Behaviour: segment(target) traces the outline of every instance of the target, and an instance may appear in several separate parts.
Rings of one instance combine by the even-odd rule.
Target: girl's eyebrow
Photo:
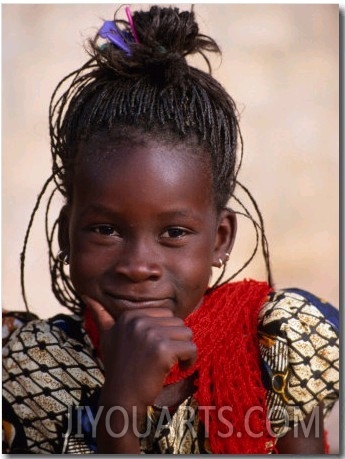
[[[173,209],[164,211],[159,213],[158,215],[159,217],[184,218],[190,219],[198,221],[203,221],[204,219],[204,214],[203,214],[199,216],[190,208],[185,208],[187,209]]]
[[[89,213],[100,214],[107,216],[113,216],[118,213],[113,209],[112,208],[102,204],[96,203],[90,203],[83,207],[81,212],[80,215],[82,217]]]
[[[204,220],[204,216],[203,214],[199,216],[190,208],[185,208],[181,209],[170,209],[159,212],[157,215],[160,218],[184,218],[189,220],[193,220],[199,222]],[[113,217],[122,214],[117,210],[100,203],[90,203],[82,209],[80,215],[82,218],[86,214],[92,213],[97,214],[102,214],[102,216],[106,216]]]

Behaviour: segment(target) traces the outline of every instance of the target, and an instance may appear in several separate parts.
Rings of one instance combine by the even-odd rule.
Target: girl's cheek
[[[102,280],[105,275],[109,275],[114,271],[114,267],[116,263],[117,255],[116,250],[109,246],[101,246],[93,244],[82,243],[82,240],[71,246],[70,261],[70,275],[73,283],[85,283],[90,282],[94,283]]]
[[[88,284],[93,284],[101,277],[102,267],[97,257],[91,257],[87,254],[78,253],[77,255],[72,253],[70,261],[70,275],[72,282],[74,286],[77,290],[83,289],[84,291]]]

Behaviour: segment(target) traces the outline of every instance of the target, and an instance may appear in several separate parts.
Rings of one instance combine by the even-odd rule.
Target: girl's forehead
[[[210,171],[206,164],[204,151],[193,151],[189,148],[184,148],[183,144],[171,145],[156,142],[147,144],[113,143],[106,144],[102,143],[97,145],[90,143],[86,145],[79,151],[78,160],[75,172],[74,192],[80,196],[92,193],[109,193],[115,196],[121,195],[121,199],[138,199],[140,193],[144,199],[146,195],[150,199],[163,199],[167,202],[175,197],[179,199],[184,195],[197,196],[204,200],[210,201],[212,187]]]
[[[144,168],[154,173],[171,175],[178,170],[187,174],[197,174],[204,180],[211,180],[211,173],[210,160],[207,153],[203,148],[192,143],[182,142],[168,142],[157,139],[143,140],[123,138],[113,140],[106,137],[101,138],[94,138],[87,142],[80,144],[76,161],[76,171],[90,172],[94,171],[103,174],[109,174],[113,167],[126,169],[127,173],[136,171],[140,172]]]

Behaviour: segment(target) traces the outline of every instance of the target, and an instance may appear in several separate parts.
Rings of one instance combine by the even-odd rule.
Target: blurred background
[[[213,74],[225,87],[237,104],[241,117],[240,123],[244,140],[244,162],[239,178],[251,191],[258,203],[264,218],[270,249],[274,280],[277,288],[289,286],[307,289],[339,306],[339,28],[339,5],[333,4],[195,4],[195,10],[201,32],[212,36],[222,48],[222,58],[212,59]],[[2,4],[2,282],[2,308],[24,310],[20,285],[20,257],[25,233],[36,198],[45,180],[50,174],[50,160],[48,126],[48,107],[51,94],[60,79],[83,63],[87,57],[83,48],[86,39],[94,35],[105,19],[113,19],[114,4]],[[63,310],[50,292],[50,281],[44,229],[44,199],[32,229],[26,259],[26,289],[30,309],[44,319]],[[255,245],[255,233],[250,223],[240,218],[238,236],[229,264],[229,274],[237,271],[250,255]],[[326,422],[332,454],[339,451],[338,405]],[[258,254],[248,268],[237,277],[266,278],[262,255]],[[51,222],[56,217],[62,202],[59,198],[53,201]],[[148,9],[148,4],[132,4],[131,9]],[[207,69],[200,59],[190,62]],[[190,9],[190,4],[175,4],[182,9]]]

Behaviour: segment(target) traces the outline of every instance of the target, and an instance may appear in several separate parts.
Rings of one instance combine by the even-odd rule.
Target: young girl
[[[338,311],[309,293],[296,289],[274,290],[262,218],[249,192],[237,179],[242,157],[242,145],[235,102],[211,75],[187,64],[186,56],[199,53],[220,52],[215,41],[199,32],[193,12],[155,6],[147,11],[126,12],[128,20],[105,21],[90,46],[91,59],[61,82],[51,98],[50,125],[53,172],[43,188],[36,205],[52,180],[66,200],[56,224],[47,232],[53,291],[60,303],[74,313],[70,315],[61,314],[45,321],[34,317],[18,318],[6,343],[3,376],[3,415],[5,451],[13,453],[137,453],[214,454],[323,453],[325,448],[323,420],[338,398]],[[250,280],[231,282],[223,276],[236,237],[237,213],[251,219],[260,237],[269,281]],[[244,190],[258,212],[253,217],[241,200],[239,213],[232,210],[232,201],[238,201],[237,190]],[[59,248],[58,254],[52,241],[57,233]],[[21,261],[25,266],[25,249]]]

